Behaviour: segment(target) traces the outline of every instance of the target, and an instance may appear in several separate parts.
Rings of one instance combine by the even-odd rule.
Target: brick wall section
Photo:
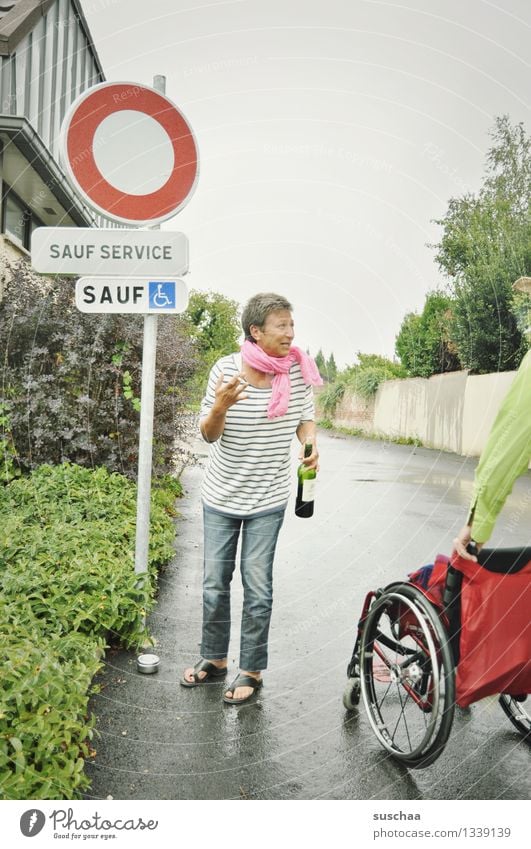
[[[372,432],[373,428],[375,401],[374,398],[368,401],[358,396],[347,393],[337,407],[334,422],[338,426],[353,429],[358,428],[368,433]]]

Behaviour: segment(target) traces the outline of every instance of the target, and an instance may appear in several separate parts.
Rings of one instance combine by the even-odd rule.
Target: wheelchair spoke
[[[411,748],[411,740],[408,727],[407,720],[405,712],[405,705],[409,697],[409,692],[406,697],[405,702],[402,701],[402,697],[400,691],[401,688],[397,685],[399,699],[401,704],[401,712],[397,720],[394,731],[392,735],[392,739],[394,740],[396,733],[399,724],[401,719],[403,719],[407,737],[410,748]]]
[[[387,689],[384,694],[381,698],[379,703],[381,708],[382,707],[385,701],[385,699],[387,695],[390,691],[392,687],[392,682],[389,682]]]

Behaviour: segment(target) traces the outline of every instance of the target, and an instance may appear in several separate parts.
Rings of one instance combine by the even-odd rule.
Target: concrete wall
[[[421,378],[386,381],[379,388],[373,402],[369,403],[350,393],[346,394],[334,417],[334,424],[341,427],[356,428],[360,427],[368,433],[395,438],[419,439],[426,446],[469,456],[479,456],[485,444],[497,411],[516,372],[496,373],[478,376],[469,376],[467,372],[454,372],[425,379]]]
[[[470,376],[466,382],[465,399],[462,423],[462,448],[461,453],[467,456],[475,456],[480,454],[482,449],[485,444],[498,409],[509,388],[516,372],[502,372],[485,375]]]
[[[427,391],[428,397],[426,426],[424,443],[428,446],[457,453],[462,453],[462,426],[467,376],[467,372],[456,372],[443,375],[434,376],[427,381]]]
[[[375,433],[388,436],[420,439],[424,441],[427,410],[427,380],[419,378],[387,381],[379,387],[375,400],[374,419],[373,428]]]

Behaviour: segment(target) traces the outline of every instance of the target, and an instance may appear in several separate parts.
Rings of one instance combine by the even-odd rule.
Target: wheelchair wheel
[[[453,659],[447,636],[436,612],[419,590],[408,584],[393,584],[388,587],[372,605],[362,630],[360,660],[362,697],[371,726],[380,743],[396,758],[409,767],[420,768],[433,763],[443,750],[451,729],[454,710],[455,682]]]
[[[529,695],[521,701],[513,696],[506,694],[502,694],[498,700],[503,710],[511,722],[524,737],[529,744],[531,744],[531,698]]]

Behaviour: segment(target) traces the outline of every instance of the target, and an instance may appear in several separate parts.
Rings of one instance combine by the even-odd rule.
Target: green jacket
[[[526,355],[497,414],[494,424],[476,470],[474,492],[468,524],[472,526],[472,538],[479,543],[485,543],[490,536],[497,518],[518,476],[526,473],[531,457],[531,349]]]

